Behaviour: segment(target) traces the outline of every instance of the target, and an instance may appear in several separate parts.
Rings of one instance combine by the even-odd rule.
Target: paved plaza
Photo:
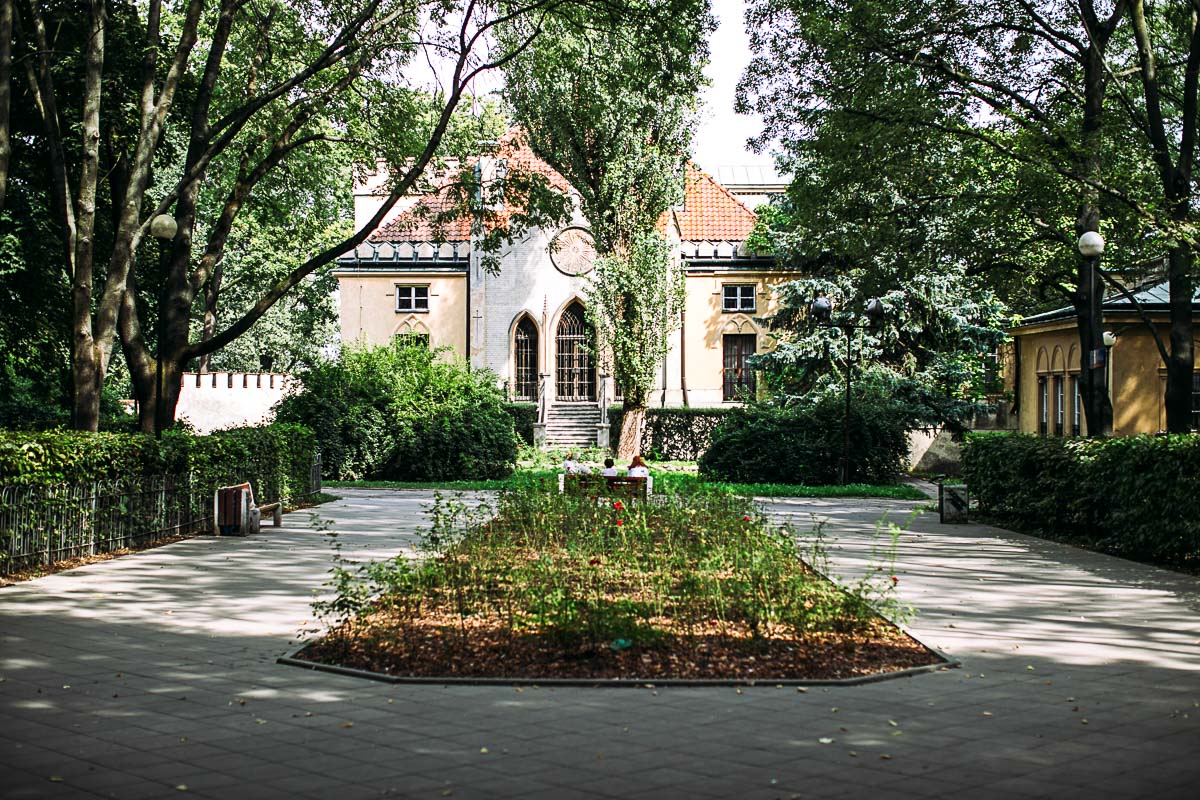
[[[896,565],[900,597],[920,611],[909,627],[919,639],[963,662],[957,669],[851,687],[749,687],[624,689],[390,685],[283,666],[275,663],[314,622],[309,605],[331,566],[329,540],[309,510],[287,514],[283,526],[246,539],[202,537],[0,589],[0,798],[106,797],[331,798],[839,798],[1195,798],[1200,796],[1200,580],[979,525],[940,525],[934,512],[913,515],[922,504],[900,501],[764,500],[770,515],[803,533],[823,519],[835,573],[851,579],[874,564],[881,516],[901,526]],[[431,492],[335,489],[344,498],[314,511],[333,526],[348,558],[387,556],[412,545]]]

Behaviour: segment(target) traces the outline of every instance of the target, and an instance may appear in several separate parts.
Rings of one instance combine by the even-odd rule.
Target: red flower
[[[744,516],[743,519],[744,521],[748,522],[751,520],[750,516]]]
[[[623,520],[619,519],[616,520],[616,525],[619,526],[623,525]]]
[[[621,500],[616,500],[613,504],[613,508],[619,510],[623,510],[624,506]]]
[[[890,576],[893,583],[894,584],[898,584],[899,579],[898,576],[893,575],[891,576]]]

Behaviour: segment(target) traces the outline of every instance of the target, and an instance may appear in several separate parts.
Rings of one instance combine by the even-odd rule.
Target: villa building
[[[1051,436],[1087,435],[1087,428],[1080,391],[1080,343],[1076,325],[1077,311],[1069,306],[1028,317],[1009,331],[1013,339],[1007,359],[1017,430]],[[1164,399],[1166,375],[1153,335],[1136,307],[1125,296],[1113,295],[1103,300],[1102,313],[1110,345],[1106,347],[1106,381],[1113,410],[1113,433],[1118,436],[1159,432],[1166,427]],[[1167,283],[1161,280],[1147,282],[1131,293],[1164,342],[1169,342],[1170,328]],[[1200,372],[1194,372],[1192,387],[1192,429],[1200,431]],[[1192,301],[1192,317],[1200,332],[1200,292]]]
[[[445,206],[437,190],[401,204],[360,247],[337,260],[342,340],[381,344],[402,333],[420,335],[433,347],[448,346],[476,366],[494,370],[512,399],[536,403],[549,441],[595,443],[607,432],[604,409],[617,398],[611,377],[599,374],[590,354],[584,303],[596,256],[586,222],[579,213],[560,230],[533,229],[502,252],[498,273],[484,270],[472,219],[461,218],[434,229],[425,213]],[[773,346],[760,319],[776,310],[775,286],[796,276],[777,267],[773,257],[751,252],[746,243],[757,222],[754,212],[712,177],[689,164],[683,203],[664,214],[658,226],[673,244],[685,275],[686,299],[679,329],[673,334],[651,402],[669,406],[719,406],[757,392],[755,372],[747,366],[749,357]],[[522,168],[542,174],[561,192],[574,194],[563,177],[536,156],[515,130],[473,165],[483,182],[501,180],[509,169]],[[378,171],[355,185],[355,216],[362,224],[381,207],[385,175]],[[779,189],[758,179],[747,182],[746,194],[765,195]]]

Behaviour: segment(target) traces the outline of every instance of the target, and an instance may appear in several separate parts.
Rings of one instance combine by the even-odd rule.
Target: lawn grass
[[[904,484],[877,485],[861,484],[817,486],[779,484],[739,484],[704,480],[694,473],[678,471],[663,471],[652,469],[655,494],[690,494],[700,491],[713,491],[746,497],[837,497],[882,498],[908,500],[924,500],[928,497],[917,488]],[[521,468],[507,479],[470,481],[415,482],[383,481],[324,481],[326,487],[415,489],[490,490],[512,489],[531,480],[557,481],[558,469],[544,468]]]

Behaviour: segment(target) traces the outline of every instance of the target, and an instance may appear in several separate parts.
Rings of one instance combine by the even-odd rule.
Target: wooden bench
[[[262,514],[271,513],[275,527],[281,527],[282,519],[282,506],[279,502],[260,505],[255,504],[252,486],[249,482],[232,486],[218,488],[214,495],[213,517],[214,521],[213,534],[218,535],[244,535],[260,532]]]
[[[576,496],[619,497],[639,499],[647,499],[652,493],[653,477],[606,476],[595,474],[559,474],[558,479],[560,493]]]

